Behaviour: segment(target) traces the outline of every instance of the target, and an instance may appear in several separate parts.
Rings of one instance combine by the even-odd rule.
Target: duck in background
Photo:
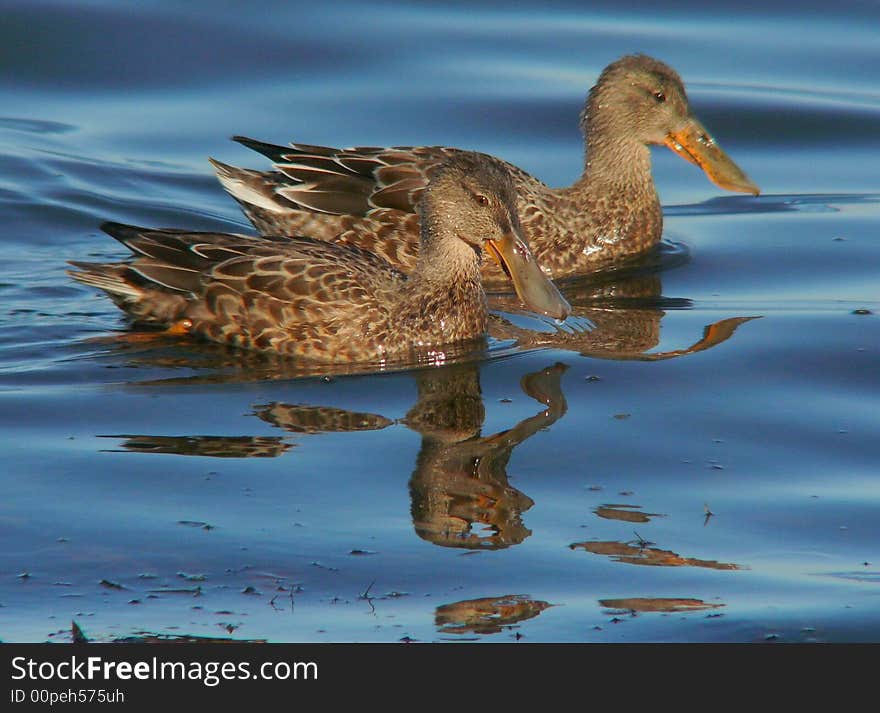
[[[651,249],[661,240],[663,216],[651,169],[650,145],[662,144],[703,170],[711,181],[727,190],[758,194],[759,189],[722,149],[692,112],[681,77],[668,65],[642,54],[622,57],[605,68],[589,93],[579,121],[586,145],[583,175],[569,187],[551,188],[519,168],[507,164],[514,177],[520,219],[531,250],[546,273],[554,279],[576,277],[625,261]],[[417,209],[431,178],[450,156],[459,155],[460,149],[436,146],[340,149],[302,144],[278,146],[243,137],[234,139],[270,158],[275,170],[261,172],[212,161],[222,185],[237,200],[259,233],[273,235],[305,235],[365,248],[409,273],[417,268],[420,238]],[[484,281],[489,287],[503,286],[506,278],[502,269],[487,262],[483,268]]]

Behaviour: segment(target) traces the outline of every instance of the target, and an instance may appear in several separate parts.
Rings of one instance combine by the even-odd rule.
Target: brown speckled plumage
[[[136,254],[131,262],[107,264],[73,263],[79,270],[70,274],[79,281],[103,289],[133,319],[234,346],[335,363],[412,360],[415,352],[441,348],[445,345],[483,339],[487,328],[488,313],[479,270],[484,243],[492,244],[520,230],[514,207],[515,195],[511,177],[499,161],[471,153],[457,154],[435,173],[421,203],[422,241],[420,260],[409,277],[377,255],[355,246],[305,238],[252,237],[225,234],[143,229],[109,222],[101,227]]]
[[[545,271],[555,279],[588,273],[647,251],[661,239],[662,211],[651,172],[649,144],[666,144],[680,155],[702,166],[712,180],[730,190],[758,191],[692,115],[681,79],[670,67],[648,56],[625,56],[607,67],[589,93],[580,121],[585,140],[585,167],[582,176],[571,186],[553,189],[517,167],[506,164],[514,176],[518,195],[517,207],[530,248]],[[414,213],[428,181],[443,161],[461,150],[439,146],[341,149],[299,144],[282,147],[238,136],[235,140],[267,156],[274,163],[274,171],[261,172],[213,162],[220,180],[261,234],[304,235],[362,246],[410,272],[416,264],[419,244],[418,220]],[[506,279],[498,267],[487,262],[483,269],[486,283],[497,283]]]

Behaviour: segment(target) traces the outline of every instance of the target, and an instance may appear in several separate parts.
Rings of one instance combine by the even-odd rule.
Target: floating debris
[[[330,571],[336,572],[340,569],[328,566],[327,566],[317,561],[314,561],[309,564],[312,566]]]
[[[180,520],[177,524],[183,525],[188,527],[199,528],[206,530],[210,530],[215,529],[215,527],[205,522],[198,521]]]
[[[604,504],[592,510],[599,518],[638,523],[648,523],[652,517],[665,517],[665,515],[658,513],[640,512],[641,505],[616,504]]]
[[[158,634],[146,632],[136,632],[134,635],[112,639],[110,643],[158,644],[167,643],[268,643],[266,639],[236,639],[224,637],[217,637],[201,636],[181,634]]]
[[[202,594],[202,590],[200,586],[192,588],[162,588],[149,590],[149,593],[154,594],[186,594],[194,596],[199,596]]]
[[[74,619],[71,623],[71,629],[72,639],[73,643],[88,643],[89,641],[85,634]]]

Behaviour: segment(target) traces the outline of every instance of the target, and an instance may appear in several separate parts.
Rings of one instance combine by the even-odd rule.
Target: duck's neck
[[[480,269],[481,255],[472,247],[456,236],[454,227],[434,224],[423,219],[422,237],[418,261],[401,295],[400,306],[400,323],[418,324],[420,330],[425,332],[425,339],[437,344],[482,337],[488,328],[488,311],[486,297],[482,286]]]
[[[654,201],[658,200],[652,172],[650,147],[641,142],[624,138],[610,137],[601,132],[593,130],[586,136],[585,143],[584,172],[574,187],[581,191],[587,191],[595,195],[623,194],[632,197],[649,197]]]
[[[592,122],[585,130],[585,165],[582,177],[562,194],[562,208],[567,212],[567,226],[578,239],[577,250],[578,261],[565,267],[569,270],[591,269],[603,262],[615,262],[642,253],[655,245],[661,237],[663,220],[662,209],[652,175],[650,149],[644,143],[620,136],[626,132],[614,131],[598,122]]]

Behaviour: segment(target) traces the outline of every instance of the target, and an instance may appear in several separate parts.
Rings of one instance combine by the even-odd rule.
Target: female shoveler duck
[[[572,186],[554,189],[508,163],[515,177],[519,213],[530,248],[545,271],[555,279],[585,274],[642,253],[658,243],[662,230],[662,210],[651,173],[650,144],[662,144],[703,169],[711,180],[724,189],[757,194],[759,190],[720,147],[692,113],[682,81],[676,72],[661,62],[643,55],[622,57],[606,68],[590,91],[579,123],[585,138],[585,167],[582,175]],[[223,186],[236,198],[255,227],[263,234],[301,234],[358,245],[379,254],[408,272],[416,266],[418,249],[418,221],[414,213],[429,179],[446,158],[460,151],[449,147],[331,148],[298,144],[283,147],[235,136],[239,142],[268,156],[277,170],[260,172],[213,162]],[[484,280],[493,284],[505,277],[497,267],[485,265]]]
[[[540,269],[521,238],[521,226],[515,209],[516,195],[512,177],[501,161],[464,151],[450,158],[431,177],[418,208],[422,217],[420,257],[409,277],[381,258],[358,247],[306,238],[261,237],[144,229],[107,222],[102,228],[137,255],[130,262],[103,264],[74,262],[73,278],[103,290],[136,321],[166,327],[174,333],[195,335],[217,342],[325,362],[379,362],[402,359],[447,344],[481,338],[487,330],[487,303],[480,277],[480,264],[484,247],[506,267],[526,307],[563,320],[571,308]]]

